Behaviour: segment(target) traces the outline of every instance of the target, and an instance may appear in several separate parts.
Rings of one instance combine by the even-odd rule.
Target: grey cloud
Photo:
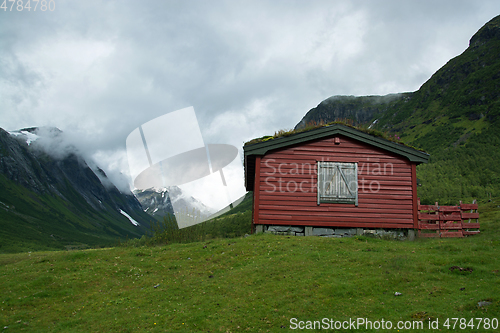
[[[500,11],[499,1],[420,1],[416,2],[386,1],[215,1],[147,1],[139,3],[131,1],[58,1],[56,11],[29,15],[3,15],[0,29],[0,127],[12,130],[32,126],[55,126],[72,135],[80,150],[90,156],[97,157],[107,165],[110,174],[126,172],[125,139],[137,126],[166,113],[194,105],[205,143],[241,146],[243,141],[281,129],[294,127],[308,110],[332,95],[381,95],[417,90],[444,62],[464,51],[473,33]]]

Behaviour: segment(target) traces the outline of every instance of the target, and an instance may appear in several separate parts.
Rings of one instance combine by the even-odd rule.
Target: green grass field
[[[438,321],[441,331],[460,332],[499,331],[493,328],[500,318],[500,200],[480,205],[481,234],[463,239],[420,239],[412,243],[361,237],[347,238],[291,237],[266,234],[155,246],[123,247],[89,250],[42,252],[0,255],[0,331],[8,332],[282,332],[320,322],[326,328],[323,318],[335,321],[347,321],[362,318],[373,322],[390,321],[394,328],[399,321],[408,321],[407,326],[422,323],[424,329],[400,330],[410,332],[439,331],[429,329],[429,324]],[[351,326],[338,332],[369,331],[362,325],[358,331]],[[447,318],[459,318],[453,330],[453,320],[449,321],[449,329],[443,326]],[[492,303],[479,308],[481,300]],[[454,265],[468,270],[451,269]]]

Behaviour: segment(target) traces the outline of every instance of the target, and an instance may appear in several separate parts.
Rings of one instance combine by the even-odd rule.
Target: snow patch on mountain
[[[17,131],[10,131],[9,134],[10,134],[17,137],[21,136],[26,142],[28,146],[39,138],[39,136],[31,132],[24,130],[21,130]]]
[[[127,213],[120,209],[120,213],[129,219],[132,224],[136,226],[139,226],[140,224],[127,214]]]

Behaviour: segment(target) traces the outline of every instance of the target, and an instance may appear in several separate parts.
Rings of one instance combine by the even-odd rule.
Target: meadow
[[[480,205],[481,234],[461,239],[418,239],[413,242],[360,237],[344,238],[296,237],[261,234],[224,238],[218,237],[161,244],[160,240],[143,245],[137,243],[103,249],[39,252],[0,255],[0,331],[7,332],[254,332],[313,331],[324,331],[336,324],[345,326],[330,331],[372,331],[365,326],[355,327],[348,322],[363,320],[374,325],[391,322],[393,332],[399,322],[404,323],[399,331],[416,332],[439,331],[430,326],[438,323],[440,331],[461,332],[499,331],[494,328],[500,318],[500,205],[499,199]],[[238,213],[231,218],[243,218],[244,213]]]

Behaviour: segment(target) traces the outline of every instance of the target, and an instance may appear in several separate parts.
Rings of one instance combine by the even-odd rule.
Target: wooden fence
[[[418,212],[419,228],[418,233],[419,237],[462,237],[480,233],[478,206],[475,200],[472,204],[464,204],[460,201],[459,206],[439,206],[437,202],[433,205],[421,205],[418,198]]]

